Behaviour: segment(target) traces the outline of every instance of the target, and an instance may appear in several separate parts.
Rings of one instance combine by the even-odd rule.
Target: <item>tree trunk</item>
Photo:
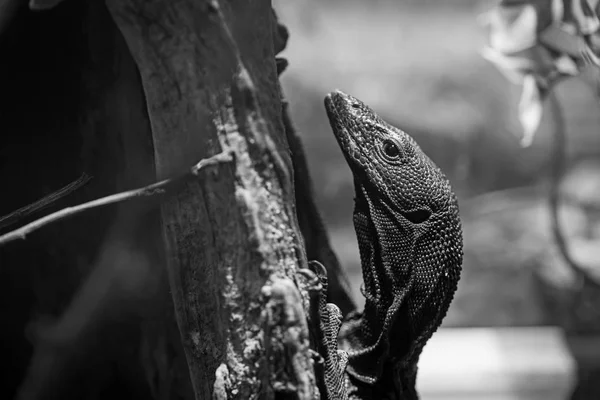
[[[32,16],[28,10],[11,7],[0,25],[0,47],[14,49],[14,59],[4,65],[5,77],[23,66],[17,55],[22,46],[33,44],[43,62],[29,64],[36,75],[49,68],[42,59],[70,35],[81,38],[63,62],[73,73],[60,73],[58,82],[42,81],[40,92],[52,88],[52,118],[78,121],[56,135],[57,140],[70,141],[70,146],[55,146],[54,155],[32,160],[30,194],[0,203],[5,212],[49,191],[38,187],[47,181],[36,173],[42,160],[69,159],[75,167],[60,174],[59,166],[46,161],[47,173],[62,183],[76,169],[94,176],[92,183],[68,199],[70,204],[179,175],[204,158],[223,151],[233,154],[233,161],[206,168],[161,204],[159,216],[154,202],[145,200],[126,203],[60,223],[64,233],[50,227],[22,243],[0,251],[3,273],[9,273],[8,283],[20,279],[17,267],[30,249],[64,254],[38,257],[49,269],[64,270],[43,297],[35,286],[22,305],[24,314],[54,315],[49,322],[32,324],[24,318],[18,327],[28,323],[35,350],[20,384],[20,398],[39,399],[69,394],[81,398],[151,397],[161,399],[320,398],[312,361],[306,283],[296,271],[307,266],[307,257],[323,262],[330,270],[330,297],[345,313],[355,308],[345,288],[340,268],[315,205],[300,139],[294,130],[282,97],[275,54],[284,49],[288,32],[277,22],[269,1],[116,0],[80,1],[32,1],[53,10]],[[29,129],[20,130],[23,142],[43,132],[53,119],[34,119],[48,112],[41,101],[28,108]],[[62,304],[48,310],[44,303],[61,291]],[[27,96],[20,102],[5,98],[18,113],[26,106]],[[18,85],[7,82],[13,96],[21,97]],[[71,88],[74,96],[64,97],[63,88]],[[39,26],[48,25],[51,31],[47,36]],[[14,177],[14,167],[1,175]],[[18,330],[9,340],[22,340]],[[18,192],[20,183],[14,183],[11,191]]]
[[[196,398],[247,398],[262,391],[264,398],[272,398],[277,391],[297,392],[300,398],[313,398],[315,389],[305,316],[301,315],[294,321],[302,331],[295,343],[286,343],[287,350],[269,346],[270,341],[286,339],[270,337],[270,316],[262,310],[281,306],[266,294],[281,279],[293,280],[297,269],[306,264],[295,216],[290,181],[285,181],[291,168],[285,145],[271,33],[271,10],[269,1],[211,3],[207,1],[109,1],[108,5],[127,41],[140,70],[152,128],[158,179],[175,175],[201,159],[224,150],[233,152],[235,162],[217,167],[162,204],[163,234],[167,257],[167,267],[178,322]]]

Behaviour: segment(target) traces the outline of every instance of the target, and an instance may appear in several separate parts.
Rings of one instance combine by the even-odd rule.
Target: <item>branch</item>
[[[42,11],[51,9],[55,7],[59,4],[63,2],[65,0],[30,0],[29,2],[29,6],[30,10],[38,11]]]
[[[24,239],[29,234],[47,225],[65,218],[70,217],[91,209],[121,202],[139,197],[150,197],[165,194],[174,186],[179,184],[183,181],[197,176],[200,170],[207,166],[214,165],[223,162],[231,161],[233,156],[228,152],[223,152],[202,160],[191,168],[188,172],[177,177],[168,179],[140,188],[119,193],[98,199],[75,206],[63,209],[28,224],[16,230],[12,231],[0,236],[0,246],[4,245],[12,241],[19,239]]]
[[[0,229],[2,229],[17,222],[18,220],[23,218],[50,205],[81,187],[91,180],[91,177],[84,173],[75,181],[33,203],[19,209],[3,217],[0,217]]]

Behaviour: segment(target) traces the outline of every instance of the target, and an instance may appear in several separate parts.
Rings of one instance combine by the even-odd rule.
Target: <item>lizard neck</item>
[[[366,299],[364,311],[360,317],[348,325],[349,329],[345,339],[358,351],[350,354],[349,369],[350,373],[362,382],[373,383],[378,379],[383,378],[382,374],[410,367],[417,363],[410,362],[404,357],[409,351],[412,341],[412,332],[401,316],[407,314],[405,300],[412,287],[412,270],[415,239],[415,233],[400,220],[370,189],[355,182],[356,192],[356,199],[354,215],[354,224],[357,236],[364,282],[363,293]],[[406,372],[398,376],[410,377],[412,374]],[[396,384],[406,385],[395,380]],[[410,388],[410,381],[406,387]]]
[[[381,332],[389,334],[394,325],[396,319],[391,317],[390,312],[398,314],[399,310],[404,304],[406,296],[412,287],[414,252],[417,234],[412,227],[404,223],[386,203],[371,188],[356,184],[357,198],[354,213],[354,225],[357,237],[364,283],[363,294],[366,298],[362,325],[368,326],[363,339],[365,345],[374,345],[380,337]],[[402,332],[393,332],[397,335]]]

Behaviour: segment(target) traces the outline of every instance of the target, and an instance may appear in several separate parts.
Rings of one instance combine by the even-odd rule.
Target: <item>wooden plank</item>
[[[553,327],[532,327],[528,328],[452,328],[442,329],[433,336],[426,346],[420,360],[417,387],[422,399],[460,399],[481,398],[498,400],[511,399],[564,399],[568,398],[576,379],[576,363],[570,352],[561,329]]]

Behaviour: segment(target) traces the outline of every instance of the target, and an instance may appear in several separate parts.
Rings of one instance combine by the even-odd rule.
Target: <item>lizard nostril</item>
[[[360,105],[357,103],[353,103],[351,106],[356,109],[360,108]]]

